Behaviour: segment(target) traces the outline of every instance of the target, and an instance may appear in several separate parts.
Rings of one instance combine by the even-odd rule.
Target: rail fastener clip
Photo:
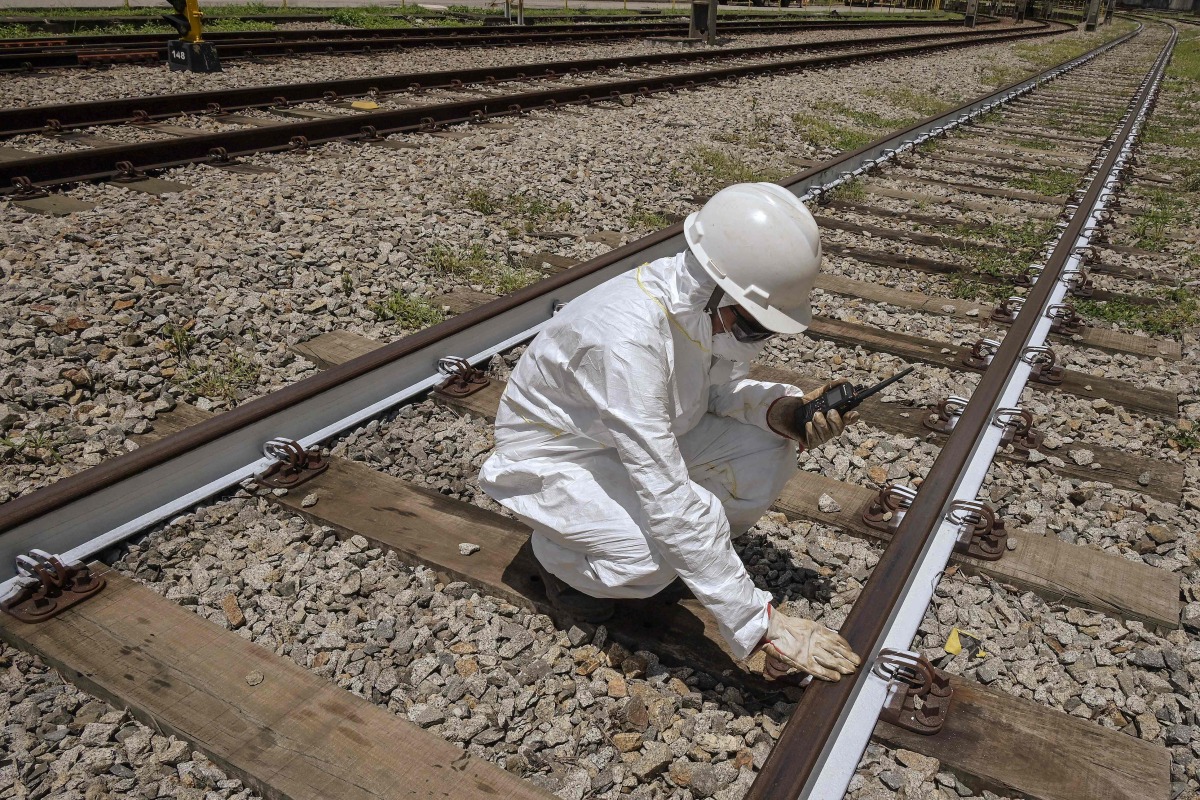
[[[263,486],[288,489],[296,487],[325,471],[329,465],[328,461],[322,454],[319,447],[306,449],[297,441],[281,437],[267,441],[263,447],[263,454],[276,460],[267,470],[255,476],[256,482]]]
[[[921,654],[886,648],[879,652],[873,667],[875,674],[890,682],[890,690],[887,700],[879,716],[880,720],[921,735],[935,735],[942,730],[953,696],[953,689],[946,673],[937,669]]]
[[[67,565],[63,563],[60,557],[38,549],[32,549],[29,554],[16,556],[17,574],[32,581],[0,604],[0,608],[17,619],[32,624],[47,620],[97,593],[104,587],[106,582],[104,578],[91,572],[88,566],[80,563]]]
[[[450,356],[439,359],[437,367],[438,371],[448,377],[433,390],[437,394],[452,398],[460,399],[479,392],[490,384],[490,380],[483,371],[472,366],[466,359],[456,356]]]

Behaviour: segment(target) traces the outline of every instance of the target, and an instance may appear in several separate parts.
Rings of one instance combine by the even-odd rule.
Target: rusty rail
[[[50,186],[79,181],[107,179],[128,172],[118,164],[127,163],[137,170],[147,171],[193,163],[222,163],[231,158],[254,153],[302,149],[321,143],[339,140],[369,140],[388,133],[428,130],[440,125],[487,121],[491,118],[572,104],[587,104],[595,101],[643,96],[656,92],[695,88],[725,80],[919,54],[937,50],[1054,35],[1070,28],[1049,25],[1038,29],[903,46],[728,67],[680,74],[637,78],[517,93],[509,95],[393,110],[378,111],[340,117],[78,151],[0,163],[0,194],[16,194],[18,185]]]
[[[538,26],[534,29],[483,27],[424,29],[400,29],[372,32],[362,30],[213,32],[204,35],[214,43],[221,59],[339,53],[356,53],[424,47],[449,47],[502,46],[627,39],[645,35],[680,36],[687,34],[688,26],[677,21],[615,24]],[[89,55],[118,54],[125,50],[153,53],[161,62],[166,60],[168,33],[72,37],[64,42],[62,37],[11,42],[0,53],[0,71],[81,66]],[[830,23],[786,20],[766,23],[760,21],[723,23],[722,30],[734,34],[773,33],[833,29],[879,29],[880,24],[848,21]],[[881,27],[951,27],[962,23],[906,21],[885,24]]]
[[[876,48],[921,41],[938,41],[964,36],[961,29],[947,33],[911,34],[881,38],[876,37],[732,48],[700,52],[689,51],[436,71],[406,73],[303,83],[277,84],[222,90],[108,99],[97,101],[0,109],[0,136],[159,119],[184,114],[227,112],[306,102],[334,101],[343,98],[442,88],[458,88],[471,84],[548,79],[581,73],[664,64],[686,64],[790,53],[848,50],[858,47]]]
[[[814,796],[808,794],[845,726],[850,706],[870,676],[886,632],[902,600],[910,590],[917,569],[954,500],[961,475],[972,458],[983,433],[992,423],[993,414],[1013,369],[1020,363],[1027,343],[1069,259],[1126,141],[1138,120],[1131,112],[1113,140],[1108,154],[1080,200],[1078,209],[1061,235],[1044,268],[930,470],[840,630],[865,663],[853,677],[834,683],[815,683],[806,690],[775,747],[746,796],[750,800],[780,800]],[[1148,79],[1130,105],[1134,110],[1145,107],[1153,94],[1153,82]],[[1171,38],[1150,72],[1151,76],[1164,67],[1175,38]]]

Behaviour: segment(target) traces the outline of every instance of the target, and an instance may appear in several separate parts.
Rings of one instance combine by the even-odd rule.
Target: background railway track
[[[376,562],[383,556],[371,549],[392,550],[398,560],[436,566],[442,574],[482,585],[494,596],[519,606],[533,604],[539,596],[518,568],[513,575],[496,571],[496,566],[520,562],[519,535],[507,521],[435,496],[423,495],[403,483],[352,464],[337,463],[328,478],[319,478],[311,493],[318,499],[306,507],[308,489],[281,496],[266,493],[256,501],[247,495],[234,498],[228,508],[217,505],[186,518],[128,554],[122,568],[172,593],[185,596],[195,590],[206,613],[233,627],[236,616],[218,596],[235,596],[233,605],[254,638],[291,653],[292,657],[384,704],[386,696],[380,687],[387,687],[392,679],[415,690],[416,703],[404,709],[419,724],[429,724],[453,739],[472,732],[474,713],[464,712],[463,718],[452,711],[470,703],[439,704],[471,679],[456,667],[469,658],[485,669],[501,668],[511,661],[487,661],[486,631],[469,623],[478,607],[455,582],[438,588],[432,575],[419,571],[405,580],[416,608],[398,610],[390,602],[395,585],[384,587],[387,573],[372,568],[335,570],[336,590],[307,566],[324,556],[329,563],[348,560],[361,568]],[[863,378],[889,371],[897,363],[895,349],[905,346],[904,357],[925,360],[947,355],[940,350],[959,345],[964,327],[975,326],[988,305],[951,296],[979,290],[972,285],[956,286],[935,270],[913,271],[894,261],[911,262],[919,255],[922,266],[969,261],[979,276],[1012,278],[1001,272],[987,254],[995,252],[976,246],[982,244],[1013,250],[1013,235],[1020,235],[1025,247],[1037,250],[1036,232],[1025,231],[1025,222],[1039,220],[1049,224],[1065,201],[1068,190],[1059,195],[1049,194],[1057,186],[1066,186],[1071,175],[1048,179],[1045,171],[1030,171],[1029,143],[1043,144],[1051,136],[1071,137],[1054,140],[1054,153],[1040,162],[1054,172],[1069,172],[1064,167],[1070,160],[1075,168],[1073,176],[1079,182],[1099,143],[1073,140],[1098,137],[1083,130],[1087,125],[1076,107],[1080,87],[1093,86],[1101,74],[1127,90],[1153,46],[1133,43],[1102,62],[1062,79],[1026,101],[1026,105],[1055,106],[1067,119],[1037,131],[1021,114],[1004,112],[999,118],[979,121],[974,134],[953,134],[938,145],[933,158],[917,157],[899,170],[889,169],[866,180],[865,187],[844,189],[822,210],[828,241],[843,249],[830,259],[828,278],[837,279],[823,287],[822,314],[830,321],[814,329],[819,342],[813,354],[795,343],[772,347],[763,367],[794,367],[797,363],[834,365],[833,374]],[[737,772],[736,761],[744,757],[757,766],[766,758],[759,726],[769,738],[782,717],[771,707],[774,698],[749,678],[740,683],[737,674],[714,677],[727,664],[716,651],[696,650],[695,631],[684,612],[667,614],[662,629],[633,631],[631,640],[655,641],[655,652],[704,667],[698,672],[674,667],[669,673],[658,669],[647,656],[624,657],[605,643],[603,655],[596,652],[594,632],[580,626],[559,648],[570,648],[571,690],[557,671],[558,657],[546,645],[555,638],[553,632],[544,637],[540,617],[510,616],[533,640],[516,651],[518,655],[532,646],[538,658],[528,658],[513,678],[516,685],[538,670],[538,660],[550,665],[549,675],[533,679],[537,691],[558,695],[569,690],[569,708],[560,708],[561,715],[572,721],[567,740],[549,748],[571,746],[590,755],[589,744],[572,743],[573,716],[599,702],[604,715],[632,728],[617,734],[609,730],[610,741],[604,745],[618,751],[638,737],[630,758],[611,757],[605,769],[575,757],[574,766],[563,765],[564,751],[545,758],[535,748],[518,749],[505,757],[511,769],[548,770],[562,786],[583,780],[588,791],[633,779],[635,785],[665,770],[675,785],[705,786],[708,780],[725,789],[746,787],[749,771]],[[1089,530],[1070,529],[1071,537],[1096,547],[1076,547],[1066,563],[1078,568],[1078,575],[1068,569],[1033,574],[1041,583],[1021,583],[1032,579],[1026,571],[1013,576],[1012,563],[1027,565],[1031,547],[1055,545],[1061,538],[1028,531],[1015,552],[1018,560],[997,562],[997,567],[963,561],[961,576],[975,573],[975,577],[951,577],[922,633],[925,650],[935,650],[952,623],[987,631],[991,659],[974,659],[970,651],[954,660],[953,666],[1010,692],[1029,695],[1047,705],[1065,709],[1074,695],[1070,686],[1050,687],[1047,678],[1033,681],[1045,694],[1039,697],[1021,676],[1024,657],[995,664],[999,652],[1018,654],[1023,646],[1046,650],[1047,634],[1078,644],[1079,633],[1070,633],[1072,626],[1099,630],[1102,641],[1131,643],[1125,655],[1132,678],[1130,697],[1151,686],[1150,677],[1156,675],[1149,652],[1156,647],[1164,654],[1166,646],[1148,629],[1129,621],[1170,628],[1173,598],[1174,613],[1178,614],[1178,588],[1158,572],[1126,571],[1115,554],[1130,544],[1127,531],[1096,540],[1088,539]],[[920,475],[936,453],[938,440],[922,441],[913,424],[938,390],[959,390],[973,380],[964,371],[943,369],[926,374],[927,383],[906,388],[890,395],[903,403],[879,403],[869,413],[865,428],[848,435],[845,448],[852,446],[860,463],[848,458],[844,465],[837,460],[845,452],[838,446],[810,456],[806,465],[819,468],[830,480],[819,481],[819,475],[804,475],[807,481],[816,481],[820,494],[808,483],[787,494],[778,510],[783,516],[772,516],[743,550],[753,572],[814,614],[822,614],[833,625],[840,621],[879,551],[862,543],[849,544],[839,532],[872,535],[855,524],[855,513],[863,501],[863,485],[869,486],[881,477],[869,470],[887,465],[886,478]],[[467,474],[453,475],[453,465],[461,469],[478,459],[476,443],[488,441],[486,397],[470,404],[475,416],[462,417],[431,401],[350,436],[335,449],[386,471],[478,503],[483,503]],[[1106,431],[1082,426],[1078,431],[1060,422],[1063,418],[1103,419],[1104,406],[1095,406],[1096,400],[1106,399],[1115,414],[1144,426],[1155,414],[1166,415],[1164,405],[1126,409],[1123,403],[1143,402],[1145,397],[1065,399],[1062,391],[1029,401],[1039,410],[1039,421],[1048,424],[1059,445],[1047,450],[1057,454],[1035,462],[1041,483],[1034,489],[1020,488],[1028,483],[1020,472],[1003,473],[993,486],[1008,490],[1006,505],[1022,520],[1026,506],[1050,487],[1060,496],[1065,486],[1097,491],[1086,478],[1104,469],[1105,483],[1128,471],[1129,464],[1114,466],[1122,458],[1129,458],[1128,445],[1116,443],[1105,451],[1097,442]],[[663,728],[654,722],[655,735],[649,733],[651,714],[680,716],[685,709],[699,710],[689,703],[720,702],[752,710],[754,733],[739,734],[741,711],[732,712],[735,727],[715,736],[734,736],[741,739],[734,749],[721,750],[725,741],[705,739],[705,746],[719,750],[712,764],[691,756],[692,751],[677,756],[665,740],[658,737]],[[956,769],[967,781],[994,785],[1015,779],[1029,782],[1022,787],[1037,796],[1066,797],[1065,789],[1050,779],[1062,773],[1062,761],[1055,765],[1055,776],[1043,774],[1026,766],[1014,777],[995,756],[997,740],[988,741],[986,759],[962,762],[963,753],[911,753],[900,757],[924,773],[930,784],[945,777],[945,768]],[[1141,750],[1119,739],[1104,740],[1109,767],[1137,761],[1128,765],[1138,774],[1152,776],[1132,788],[1115,777],[1113,784],[1124,796],[1157,796],[1165,788],[1163,750]],[[1179,472],[1168,469],[1169,464],[1146,462],[1157,471],[1144,486],[1140,475],[1112,493],[1100,487],[1099,495],[1123,501],[1122,492],[1153,493],[1156,505],[1151,506],[1162,521],[1175,526],[1179,512],[1168,507],[1180,501],[1160,486]],[[1018,148],[996,141],[1010,137],[1025,155],[1012,161],[1004,173],[974,171],[966,178],[940,158],[947,150],[968,153],[986,148],[1003,154]],[[193,578],[207,576],[217,564],[208,564],[197,573],[190,550],[203,551],[206,539],[217,544],[209,559],[226,560],[234,582],[243,561],[253,574],[246,574],[241,587],[225,584],[238,591],[223,593],[210,577],[202,590]],[[295,623],[290,629],[271,607],[275,601],[252,602],[249,595],[276,596],[275,589],[294,579],[300,604],[324,625]],[[1152,351],[1166,362],[1175,354],[1165,341],[1143,342],[1146,337],[1109,336],[1099,343],[1134,359],[1128,363],[1154,363]],[[325,358],[327,365],[374,346],[345,336],[333,336],[301,346],[300,351],[318,363]],[[422,596],[452,598],[438,607],[438,617],[451,619],[444,642],[471,646],[485,655],[463,653],[443,664],[437,645],[434,615],[420,610]],[[295,517],[266,514],[262,533],[246,527],[253,524],[244,512],[268,501],[330,527],[347,539],[335,546],[318,528],[295,523]],[[547,730],[534,723],[536,716],[517,722],[507,721],[521,718],[504,712],[501,699],[497,725],[502,714],[516,742],[555,742],[563,734],[550,723]],[[855,792],[869,791],[897,777],[879,777],[895,762],[889,751],[875,750]],[[909,295],[893,292],[877,301],[886,305],[865,307],[840,300],[838,287],[857,294],[863,288],[856,283],[904,288]],[[325,649],[334,642],[334,635],[316,643],[316,630],[329,631],[332,624],[335,637],[354,631],[380,648],[368,654],[366,646],[355,650]],[[1085,369],[1125,373],[1126,362],[1089,350],[1070,365]],[[380,619],[391,614],[395,629],[410,626],[426,638],[403,645],[379,633]],[[1132,282],[1128,278],[1095,278],[1102,287],[1126,293],[1157,291],[1159,287]],[[198,419],[181,408],[157,421],[151,438]],[[869,336],[867,321],[889,331],[912,330],[925,339],[925,344],[892,337],[883,342]],[[613,696],[617,677],[642,693],[635,695],[647,712],[647,728],[641,730],[637,703]],[[1147,554],[1162,557],[1156,566],[1163,571],[1179,568],[1181,554],[1176,549],[1157,543]],[[464,515],[471,520],[472,541],[485,549],[471,557],[457,555]],[[1130,596],[1096,596],[1094,578],[1105,574],[1111,586],[1137,586]],[[394,507],[419,513],[416,522],[397,525],[396,518],[378,498],[392,499]],[[883,739],[902,748],[920,749],[934,746],[884,731]],[[1068,760],[1074,752],[1065,745],[1080,728],[1067,725],[1067,717],[1056,722],[1065,738],[1057,743]],[[497,625],[499,641],[510,650],[525,639],[514,631]],[[324,590],[352,599],[335,608],[316,600]],[[1101,726],[1116,725],[1107,706],[1096,709],[1097,723],[1087,723],[1102,731]],[[135,587],[123,584],[114,574],[113,581],[128,600],[147,600]],[[930,228],[921,218],[956,219],[954,230]],[[865,223],[874,226],[871,237],[833,231]],[[1102,111],[1090,122],[1099,128],[1114,121],[1114,108]],[[816,382],[826,377],[818,366],[814,372],[792,372],[796,379]],[[119,635],[138,636],[137,631],[151,630],[127,616],[122,619],[132,627]],[[461,295],[447,300],[463,310],[480,298]],[[367,606],[365,627],[355,622],[354,602]],[[1067,710],[1092,716],[1093,702],[1083,702]],[[860,325],[850,340],[834,321]],[[1002,587],[1009,582],[1031,591],[1015,596]],[[681,730],[682,724],[663,716],[668,730]],[[1079,667],[1080,684],[1090,680],[1086,670],[1100,667]],[[269,554],[264,560],[252,555],[251,545]],[[993,709],[977,697],[971,708]],[[172,622],[188,620],[164,608]],[[476,754],[487,751],[484,744],[469,745]],[[585,707],[581,686],[594,699]],[[504,375],[504,363],[496,362],[497,378]],[[1143,733],[1148,723],[1127,723]],[[54,642],[40,641],[36,645],[46,651]],[[280,581],[268,577],[271,570],[278,570]],[[1120,263],[1110,252],[1099,257]],[[685,737],[691,743],[697,721]],[[148,659],[162,658],[162,652],[146,655]],[[1041,596],[1053,597],[1056,607],[1049,604]],[[1064,563],[1047,557],[1045,565]],[[989,681],[983,667],[996,673]],[[834,512],[826,497],[841,507]],[[996,226],[997,218],[1014,224]],[[919,758],[940,760],[932,766]],[[1101,604],[1107,616],[1094,613]],[[1024,634],[1029,642],[1022,646],[1018,640]],[[442,452],[430,457],[430,446]],[[489,727],[467,738],[480,737]],[[1041,623],[1028,625],[1041,614]],[[1093,457],[1087,464],[1084,449]],[[278,680],[275,672],[264,679]],[[648,671],[650,680],[639,683]],[[1085,384],[1075,390],[1089,392]],[[735,701],[728,688],[737,690]],[[1087,568],[1077,560],[1086,557]],[[303,626],[303,637],[294,625]]]
[[[532,30],[494,27],[421,29],[400,29],[370,32],[355,30],[243,32],[214,32],[205,36],[214,42],[221,60],[309,54],[376,52],[397,49],[436,47],[478,47],[608,41],[644,36],[687,36],[688,25],[677,22],[648,22],[632,23],[602,23],[594,25],[541,25]],[[67,38],[4,42],[0,50],[0,71],[99,66],[133,62],[165,62],[167,34],[119,34],[104,36],[74,36]],[[755,20],[723,22],[723,35],[788,31],[866,29],[878,27],[877,23],[850,20],[826,22],[785,19],[764,21]],[[927,25],[954,27],[954,23],[913,20],[888,23],[897,27],[923,27]]]
[[[273,108],[274,114],[301,117],[304,121],[281,125],[268,118],[217,116],[216,121],[228,123],[222,132],[206,132],[174,125],[138,131],[140,142],[123,144],[86,134],[64,134],[84,144],[97,143],[98,147],[0,162],[0,185],[8,184],[7,192],[35,203],[52,200],[34,188],[101,178],[135,179],[144,171],[193,162],[232,163],[232,159],[259,152],[302,148],[335,140],[379,141],[383,136],[397,131],[435,130],[437,126],[467,122],[480,123],[537,109],[556,110],[560,105],[587,104],[603,100],[632,103],[655,92],[680,90],[772,72],[821,69],[864,61],[917,55],[932,50],[959,48],[1062,33],[1063,26],[1043,24],[1032,28],[960,36],[866,47],[835,48],[835,52],[772,61],[744,60],[741,53],[732,53],[732,62],[713,67],[666,73],[643,69],[641,75],[622,72],[610,80],[579,79],[571,70],[587,68],[584,64],[564,67],[568,75],[517,92],[496,91],[490,86],[465,88],[476,97],[461,100],[463,89],[457,86],[443,102],[423,103],[370,103],[361,113],[345,106],[340,110]],[[479,82],[479,73],[451,79],[451,83]],[[502,74],[522,73],[523,69],[493,71]]]
[[[629,71],[645,67],[679,64],[687,65],[745,61],[753,57],[845,50],[863,50],[912,43],[963,38],[961,30],[937,33],[901,34],[863,38],[726,48],[709,52],[666,52],[507,66],[492,66],[436,72],[426,71],[330,81],[279,84],[238,89],[111,99],[94,102],[0,109],[0,137],[131,122],[140,119],[165,121],[176,115],[213,113],[213,107],[224,113],[326,101],[342,108],[355,99],[374,100],[397,93],[456,88],[485,83],[490,93],[492,84],[538,80],[577,79],[584,73],[618,70],[627,78]]]

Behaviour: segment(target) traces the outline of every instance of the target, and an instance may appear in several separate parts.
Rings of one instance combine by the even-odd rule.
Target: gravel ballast
[[[189,360],[236,354],[260,367],[246,397],[312,372],[284,344],[336,327],[387,339],[404,329],[365,310],[395,288],[433,300],[448,288],[496,289],[476,275],[439,272],[428,264],[437,244],[469,252],[470,242],[485,242],[491,265],[512,265],[541,249],[582,259],[611,245],[581,238],[604,230],[627,234],[647,212],[685,214],[709,188],[692,168],[695,140],[710,141],[759,170],[786,169],[787,159],[823,157],[815,143],[784,136],[798,103],[860,105],[894,118],[907,112],[866,91],[886,79],[923,90],[936,86],[942,63],[925,58],[893,63],[886,74],[827,72],[818,85],[804,76],[783,77],[573,116],[536,114],[499,133],[423,141],[408,161],[385,162],[349,145],[254,161],[289,165],[294,173],[234,181],[194,168],[171,173],[213,203],[204,222],[221,232],[202,243],[204,266],[171,256],[171,249],[196,240],[182,231],[161,242],[182,200],[132,198],[111,187],[82,187],[73,194],[103,200],[98,210],[66,221],[27,217],[5,209],[33,246],[51,231],[81,230],[87,265],[65,244],[46,253],[48,276],[66,287],[86,274],[123,291],[95,289],[96,299],[138,295],[137,304],[67,335],[55,356],[45,326],[18,320],[47,345],[30,366],[49,375],[121,328],[145,341],[139,355],[114,354],[91,396],[68,394],[38,412],[6,399],[23,425],[52,421],[46,431],[66,429],[50,412],[59,407],[84,438],[64,451],[62,469],[75,469],[75,448],[126,447],[126,437],[179,397],[220,409],[238,400],[183,391],[166,371]],[[703,672],[660,664],[654,653],[614,651],[604,629],[558,631],[547,619],[404,565],[358,538],[340,542],[327,530],[271,508],[266,498],[243,491],[177,519],[129,549],[117,566],[165,595],[480,755],[568,797],[741,797],[791,709],[787,699],[756,698]],[[1184,574],[1185,628],[1165,635],[958,573],[943,579],[916,645],[946,668],[1003,691],[1172,747],[1175,789],[1195,793],[1197,741],[1193,680],[1200,679],[1194,503],[1178,508],[1100,484],[1060,479],[1000,465],[985,486],[1004,515],[1055,535]],[[817,523],[790,522],[772,512],[738,544],[752,574],[800,613],[839,626],[881,551]],[[461,500],[497,509],[478,489],[475,472],[492,444],[489,424],[426,401],[370,424],[337,444],[333,451]],[[1061,453],[1081,452],[1089,442],[1120,445],[1156,458],[1186,460],[1188,491],[1196,497],[1196,463],[1163,443],[1161,426],[1060,393],[1026,398]],[[937,453],[936,443],[901,439],[861,424],[802,458],[801,467],[860,484],[923,476]],[[948,798],[977,796],[934,759],[872,745],[851,785],[851,798]],[[903,365],[893,357],[799,338],[769,344],[763,362],[866,383]],[[1171,365],[1080,349],[1069,356],[1071,367],[1179,391],[1186,414],[1194,414],[1195,338],[1187,336],[1183,361]],[[953,342],[975,325],[885,306],[852,307],[837,295],[821,294],[817,312]],[[925,367],[888,394],[913,403],[971,390],[977,376]],[[949,656],[941,647],[953,627],[979,635],[986,657]],[[523,218],[520,195],[571,202],[571,212]],[[534,142],[546,167],[514,171],[498,159]],[[893,274],[846,259],[826,259],[846,276],[879,281]],[[14,495],[53,478],[53,469],[27,469],[9,491]],[[463,189],[500,195],[496,212],[473,211]],[[109,239],[122,213],[128,214],[133,258]],[[230,246],[236,223],[259,240],[252,257]],[[979,67],[1008,49],[957,52],[953,58]],[[746,95],[758,97],[751,120],[725,109]],[[109,411],[78,420],[79,408],[102,395]],[[163,335],[163,325],[195,315],[198,322],[179,334]],[[152,263],[165,282],[126,283]],[[935,294],[945,279],[906,273]],[[956,89],[970,95],[983,90],[965,80],[958,74]],[[338,195],[329,183],[349,180],[354,194]],[[1007,219],[1020,220],[1022,205],[1006,200]],[[569,232],[576,240],[538,238],[547,230]],[[249,310],[270,310],[262,331]],[[501,378],[515,354],[492,365]],[[226,219],[215,207],[240,210]]]

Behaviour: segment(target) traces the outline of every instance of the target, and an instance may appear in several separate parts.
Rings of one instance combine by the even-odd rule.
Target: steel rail
[[[373,40],[423,38],[430,36],[480,37],[533,35],[544,36],[558,33],[628,31],[638,32],[663,28],[677,29],[688,26],[685,17],[664,20],[656,17],[648,17],[639,22],[626,21],[610,22],[601,20],[592,25],[582,25],[574,23],[554,23],[538,25],[535,32],[512,26],[436,26],[424,28],[271,30],[259,31],[207,31],[204,38],[215,43],[235,43],[244,39],[286,42],[327,41],[342,39]],[[740,27],[778,26],[811,28],[815,30],[889,27],[938,26],[962,26],[961,20],[953,21],[940,20],[926,21],[908,19],[892,22],[844,20],[829,22],[784,16],[765,19],[725,20],[724,24],[736,30]],[[72,36],[68,39],[71,45],[96,46],[165,44],[166,40],[178,37],[174,32],[101,35]],[[61,36],[47,36],[19,40],[31,46],[57,46],[62,40]]]
[[[710,63],[746,57],[786,53],[848,50],[858,47],[883,47],[906,42],[947,40],[963,36],[960,31],[931,33],[732,48],[701,52],[677,52],[649,54],[395,74],[303,83],[277,84],[232,89],[108,99],[97,101],[0,109],[0,137],[90,126],[121,124],[141,118],[155,120],[186,114],[212,113],[215,107],[224,112],[400,92],[459,87],[472,84],[560,78],[583,72],[597,72],[662,64]]]
[[[1056,295],[1062,298],[1063,273],[1075,254],[1083,234],[1096,228],[1092,211],[1112,185],[1112,176],[1155,91],[1176,37],[1172,35],[1133,99],[1101,163],[1028,296],[909,507],[840,630],[864,662],[857,674],[836,683],[813,682],[802,696],[780,738],[747,794],[748,800],[779,800],[797,798],[840,799],[861,757],[887,695],[888,682],[873,672],[874,663],[883,646],[908,650],[957,538],[958,527],[946,519],[953,503],[962,499],[974,500],[1001,434],[992,421],[1002,399],[1014,404],[1029,373],[1028,348],[1036,328],[1044,335],[1051,323],[1045,312]],[[986,463],[979,463],[979,454],[987,455]]]
[[[681,224],[675,224],[526,288],[243,405],[139,449],[90,468],[0,506],[0,593],[15,588],[15,557],[34,547],[60,554],[68,561],[87,558],[232,486],[266,467],[261,444],[281,435],[311,447],[420,395],[437,382],[436,361],[447,355],[466,355],[475,364],[532,337],[550,318],[557,303],[567,301],[646,260],[677,253],[685,246]],[[941,134],[1023,95],[1136,35],[1136,31],[1098,47],[1088,53],[940,115],[936,115],[794,176],[784,183],[794,193],[804,196],[887,162],[906,146]]]
[[[545,26],[532,31],[494,28],[469,29],[464,33],[452,28],[440,28],[438,33],[372,35],[364,36],[357,30],[352,38],[314,39],[309,32],[299,32],[308,36],[282,42],[271,32],[248,32],[222,40],[216,32],[211,36],[218,54],[223,60],[258,57],[371,52],[401,48],[505,46],[627,39],[645,35],[685,35],[688,27],[677,23],[648,23],[639,25],[595,26],[563,26],[568,30],[554,31]],[[141,54],[148,58],[166,60],[167,34],[155,34],[152,40],[91,45],[63,44],[61,39],[42,45],[0,47],[0,71],[86,66],[102,57]],[[766,24],[755,21],[725,23],[721,30],[733,34],[773,33],[840,28],[861,28],[878,27],[862,23],[813,24],[805,22],[785,22]],[[943,26],[947,23],[889,22],[885,27]]]
[[[825,55],[662,76],[652,76],[533,91],[392,110],[383,110],[339,117],[83,150],[0,163],[0,195],[15,193],[24,181],[43,186],[110,178],[129,173],[124,163],[137,170],[155,170],[192,163],[219,163],[227,158],[262,152],[274,152],[339,140],[360,140],[391,133],[430,129],[437,125],[477,122],[533,110],[691,88],[728,79],[826,67],[1055,34],[1070,28],[1065,26],[1055,30],[1049,27],[1010,33],[998,33],[940,42]]]

